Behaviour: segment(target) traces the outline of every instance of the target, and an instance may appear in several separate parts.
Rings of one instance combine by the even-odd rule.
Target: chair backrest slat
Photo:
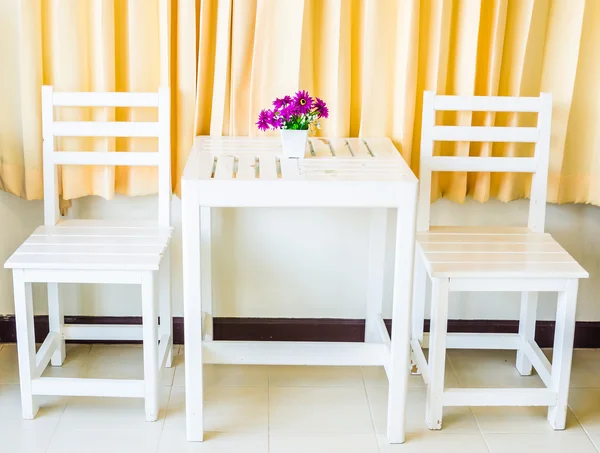
[[[53,105],[56,107],[148,107],[157,107],[159,103],[159,93],[117,92],[53,92]]]
[[[423,163],[432,171],[458,171],[499,172],[514,172],[535,173],[538,165],[536,158],[511,158],[481,157],[474,158],[470,157],[438,156],[434,156],[423,159]]]
[[[54,165],[98,165],[121,166],[159,166],[159,157],[157,152],[118,152],[102,153],[100,152],[62,151],[53,154],[52,159]]]
[[[552,108],[552,98],[550,93],[543,93],[538,97],[458,96],[437,95],[427,90],[424,94],[421,139],[420,186],[417,226],[418,231],[428,231],[430,224],[430,212],[432,171],[457,171],[514,172],[532,173],[528,228],[535,232],[544,232],[550,141],[550,135]],[[537,127],[452,126],[439,126],[435,124],[436,111],[482,111],[495,112],[538,113]],[[525,143],[535,143],[534,157],[478,157],[456,156],[433,156],[434,141],[502,142]]]
[[[171,191],[170,120],[170,96],[168,88],[160,88],[158,93],[148,93],[54,92],[52,86],[43,86],[42,91],[43,170],[44,176],[44,217],[46,225],[55,225],[60,218],[58,199],[58,165],[140,166],[158,166],[158,200],[159,206],[158,225],[167,227],[171,225],[170,213]],[[103,152],[81,151],[57,151],[55,137],[151,137],[158,138],[158,152]],[[158,109],[158,122],[108,121],[57,121],[54,116],[54,107],[149,107]]]
[[[53,123],[52,128],[53,137],[157,137],[158,122],[111,122],[89,121],[60,121]]]
[[[522,97],[500,96],[464,96],[434,95],[434,109],[437,111],[479,111],[502,112],[526,112],[535,113],[540,111],[542,107],[541,97]]]
[[[434,126],[432,130],[432,137],[434,141],[465,141],[478,142],[482,141],[491,142],[507,142],[536,143],[539,139],[539,130],[535,127],[495,127],[473,126]]]

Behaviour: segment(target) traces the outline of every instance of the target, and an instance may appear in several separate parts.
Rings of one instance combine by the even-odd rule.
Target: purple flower
[[[259,130],[266,131],[271,125],[271,121],[273,117],[273,112],[269,110],[264,109],[260,112],[258,120],[256,124]]]
[[[292,98],[287,95],[282,98],[276,98],[274,102],[273,100],[273,105],[275,108],[277,110],[285,107],[292,103]]]
[[[281,98],[277,98],[272,102],[273,108],[261,110],[256,125],[262,131],[281,129],[304,129],[312,125],[318,127],[319,123],[317,120],[321,118],[327,118],[329,114],[329,110],[326,104],[321,98],[312,98],[306,90],[299,90],[292,96],[287,95]]]
[[[316,96],[316,100],[314,106],[319,118],[323,117],[324,118],[328,118],[329,111],[325,101],[317,97]]]
[[[275,114],[280,112],[275,112],[273,115],[273,116],[270,121],[270,125],[272,129],[279,129],[281,128],[283,124],[283,120],[281,116],[279,115],[277,115]]]
[[[293,105],[289,105],[285,107],[280,111],[280,117],[285,121],[289,121],[291,117],[295,112],[295,106]]]
[[[305,114],[309,112],[312,108],[313,104],[313,98],[309,95],[307,91],[301,90],[296,93],[294,98],[294,102],[297,112],[301,114]]]

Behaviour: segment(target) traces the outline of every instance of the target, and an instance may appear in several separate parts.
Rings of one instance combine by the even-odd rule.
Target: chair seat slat
[[[4,265],[8,268],[33,269],[59,269],[68,270],[72,269],[85,270],[133,270],[137,271],[150,270],[157,270],[162,257],[158,254],[154,255],[109,255],[53,254],[24,254],[14,253]]]
[[[466,234],[462,235],[458,234],[437,234],[417,233],[417,241],[420,243],[458,243],[462,244],[471,243],[481,243],[479,244],[494,243],[527,244],[534,243],[554,242],[550,235],[546,234],[530,234],[512,235],[506,236],[498,234],[482,235],[484,234]]]
[[[479,263],[437,263],[431,264],[429,271],[432,277],[463,278],[477,279],[478,278],[552,278],[587,278],[589,275],[576,261],[565,263],[522,263],[518,264],[512,263],[500,263],[494,262],[484,266]]]
[[[156,236],[141,237],[119,236],[72,236],[66,235],[62,236],[54,235],[41,235],[39,236],[30,236],[25,242],[25,244],[66,245],[75,245],[82,246],[91,245],[114,246],[139,245],[140,246],[156,246],[164,243],[166,237]]]
[[[24,243],[15,253],[22,255],[47,254],[60,255],[62,254],[69,255],[156,255],[163,254],[165,247],[165,240],[162,244],[148,245],[136,245],[114,244],[110,245],[72,244],[42,244]]]
[[[150,228],[104,227],[106,228],[85,227],[72,227],[50,226],[40,226],[34,231],[33,236],[57,236],[106,237],[156,237],[167,238],[171,236],[171,229],[158,227]]]

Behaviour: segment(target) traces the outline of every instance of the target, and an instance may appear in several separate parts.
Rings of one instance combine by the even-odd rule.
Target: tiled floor
[[[387,396],[387,380],[382,369],[372,368],[220,366],[206,367],[206,442],[188,443],[185,437],[183,350],[176,346],[175,367],[164,372],[163,409],[157,422],[145,423],[142,400],[49,397],[41,399],[42,409],[34,421],[21,420],[15,345],[0,345],[0,452],[15,453],[179,453],[194,452],[217,453],[241,452],[246,453],[345,453],[442,452],[446,453],[507,452],[583,453],[600,451],[600,350],[582,350],[575,353],[567,431],[553,433],[545,419],[545,408],[447,408],[444,413],[444,430],[437,432],[427,430],[424,423],[425,389],[419,377],[411,376],[408,415],[408,439],[404,445],[388,445],[385,436]],[[447,366],[447,386],[541,386],[541,381],[536,376],[520,377],[514,367],[514,353],[503,351],[450,351]],[[137,346],[68,345],[68,360],[62,368],[49,368],[45,374],[55,376],[139,378],[142,372],[142,350]]]

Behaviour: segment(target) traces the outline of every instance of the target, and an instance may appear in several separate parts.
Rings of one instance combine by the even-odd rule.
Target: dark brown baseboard
[[[285,318],[214,318],[214,338],[218,340],[261,341],[333,341],[356,342],[363,341],[365,321],[360,319],[307,319]],[[508,320],[449,320],[448,330],[452,332],[515,333],[518,329],[518,321]],[[575,348],[600,348],[600,322],[577,322],[575,337]],[[141,324],[141,317],[70,316],[69,316],[64,320],[68,323],[81,324]],[[537,321],[536,340],[541,347],[551,347],[553,342],[554,328],[554,321]],[[16,342],[16,336],[14,315],[0,316],[0,343]],[[42,342],[48,332],[48,316],[35,316],[36,341]],[[175,317],[174,322],[174,344],[183,344],[183,317]],[[389,331],[392,323],[387,319],[386,324]],[[429,330],[429,321],[425,322],[425,331]]]

